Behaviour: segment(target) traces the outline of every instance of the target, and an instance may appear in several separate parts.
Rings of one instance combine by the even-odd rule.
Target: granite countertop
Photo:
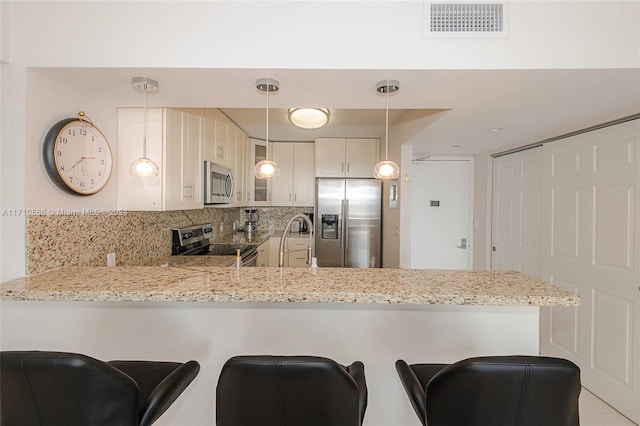
[[[487,305],[510,306],[577,306],[580,297],[515,271],[479,271],[335,268],[251,268],[217,267],[196,264],[183,266],[99,267],[66,267],[0,284],[0,299],[4,301],[38,300],[43,301],[162,301],[181,302],[185,301],[208,302],[303,302],[336,303]],[[213,256],[192,256],[206,259]]]

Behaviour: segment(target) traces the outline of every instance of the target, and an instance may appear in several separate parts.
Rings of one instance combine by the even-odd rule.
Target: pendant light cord
[[[148,91],[147,88],[147,82],[144,82],[144,88],[145,98],[144,107],[144,111],[143,144],[143,158],[147,158],[146,150],[147,140],[147,95]]]
[[[385,161],[389,160],[388,159],[388,140],[389,120],[389,112],[388,103],[390,87],[389,85],[389,81],[387,79],[386,94],[386,117],[385,138]]]
[[[269,160],[269,98],[270,88],[269,84],[267,84],[266,97],[267,97],[266,108],[266,160]]]

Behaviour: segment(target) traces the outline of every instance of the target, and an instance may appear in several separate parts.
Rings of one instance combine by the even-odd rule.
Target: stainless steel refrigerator
[[[372,179],[351,179],[317,178],[316,183],[315,235],[315,251],[319,266],[330,267],[355,267],[364,268],[381,266],[381,181]]]

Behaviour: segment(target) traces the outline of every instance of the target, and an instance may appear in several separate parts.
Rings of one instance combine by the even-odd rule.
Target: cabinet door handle
[[[297,193],[294,193],[294,202],[297,202]]]
[[[289,193],[289,202],[291,202],[291,193]]]
[[[341,163],[341,172],[344,172],[344,163],[345,162]]]
[[[347,163],[347,173],[349,173],[350,169],[350,163]]]

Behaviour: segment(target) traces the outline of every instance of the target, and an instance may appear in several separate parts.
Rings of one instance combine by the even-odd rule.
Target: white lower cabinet
[[[309,246],[309,239],[308,235],[299,235],[295,234],[287,237],[284,249],[284,267],[308,267],[307,260],[307,250]],[[270,243],[269,266],[275,267],[279,266],[279,248],[281,237],[274,237],[276,236],[270,238]]]
[[[288,256],[287,254],[288,264],[289,267],[310,267],[307,263],[308,254],[309,240],[308,236],[300,236],[292,238],[290,236],[287,241],[287,248]]]
[[[258,252],[256,264],[257,267],[265,267],[269,266],[270,246],[270,240],[267,240],[258,246]]]
[[[130,210],[154,211],[200,209],[204,207],[203,199],[202,140],[200,111],[196,109],[188,109],[148,108],[147,113],[147,156],[159,166],[160,172],[158,176],[146,177],[131,176],[129,172],[129,163],[142,156],[142,146],[144,131],[144,110],[140,108],[119,108],[118,113],[118,179],[117,204],[119,209]]]
[[[279,251],[280,237],[275,237],[275,236],[270,238],[269,242],[270,246],[269,265],[267,266],[274,267],[279,267]]]

